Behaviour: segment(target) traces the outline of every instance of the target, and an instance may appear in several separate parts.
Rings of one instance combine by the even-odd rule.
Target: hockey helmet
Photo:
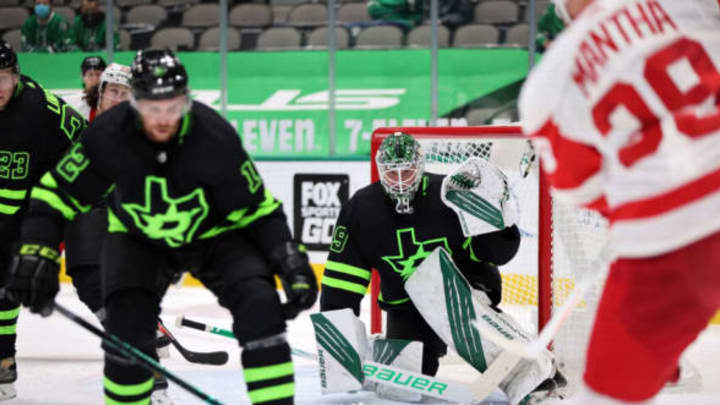
[[[0,69],[11,69],[15,73],[19,73],[19,68],[18,59],[16,54],[12,47],[6,40],[0,39]]]
[[[150,50],[138,52],[131,67],[131,85],[134,99],[150,99],[155,100],[166,99],[188,94],[188,76],[184,66],[171,50]]]
[[[110,83],[119,84],[129,88],[131,87],[130,83],[131,79],[130,66],[121,65],[116,63],[111,63],[103,72],[100,78],[100,89],[101,91],[106,84]]]
[[[396,132],[383,140],[376,155],[376,165],[379,172],[381,184],[385,192],[396,204],[396,212],[403,214],[409,214],[414,211],[410,204],[421,183],[424,170],[424,161],[420,145],[412,136],[401,132]]]
[[[106,63],[102,57],[98,56],[89,56],[84,58],[81,64],[81,70],[83,75],[89,70],[97,70],[102,71],[107,67]]]

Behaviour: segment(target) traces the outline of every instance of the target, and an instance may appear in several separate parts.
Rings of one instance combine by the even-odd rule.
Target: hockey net
[[[518,126],[488,126],[484,127],[444,127],[380,128],[374,132],[372,140],[372,181],[379,180],[374,158],[381,141],[390,134],[399,131],[413,135],[422,145],[426,172],[449,174],[470,156],[478,156],[492,162],[508,175],[511,191],[511,203],[515,204],[519,217],[518,224],[522,237],[519,252],[509,263],[501,267],[503,283],[501,308],[512,315],[527,331],[538,331],[551,317],[553,308],[559,308],[572,290],[576,282],[589,268],[590,264],[599,254],[607,239],[607,224],[604,218],[591,211],[568,206],[551,199],[546,182],[540,170],[531,145]],[[603,280],[600,280],[566,321],[552,345],[558,362],[569,381],[571,390],[580,383],[586,346]],[[374,273],[372,290],[371,329],[374,334],[383,330],[381,314],[377,304],[378,280]]]

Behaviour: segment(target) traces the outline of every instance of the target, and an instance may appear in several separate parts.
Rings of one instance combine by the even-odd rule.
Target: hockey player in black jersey
[[[358,317],[361,301],[367,291],[373,267],[381,277],[379,305],[387,313],[386,338],[423,342],[421,365],[422,374],[434,376],[439,368],[439,358],[446,354],[447,345],[418,309],[419,304],[412,301],[405,289],[405,283],[424,260],[438,247],[445,248],[472,288],[482,291],[486,304],[498,314],[503,314],[498,307],[501,300],[501,278],[498,267],[510,261],[518,251],[521,237],[517,226],[500,226],[498,230],[466,237],[457,214],[442,199],[444,176],[424,172],[424,162],[419,143],[409,135],[398,132],[387,137],[380,146],[376,159],[380,180],[360,190],[343,206],[336,225],[322,281],[321,312],[351,307]],[[530,372],[531,377],[520,376],[523,387],[514,399],[521,400],[533,388],[541,384],[545,390],[554,384],[563,385],[565,380],[558,372],[555,379],[542,380],[554,373],[549,359],[543,373]],[[483,356],[490,362],[491,358],[490,342],[486,342]],[[516,384],[508,379],[505,388]]]
[[[474,287],[487,291],[493,306],[499,304],[501,297],[501,279],[497,266],[507,263],[517,252],[521,239],[516,225],[499,231],[469,238],[464,237],[456,214],[441,201],[441,185],[444,176],[423,172],[423,163],[419,144],[410,135],[399,134],[387,137],[379,149],[377,162],[381,180],[360,190],[344,205],[338,218],[322,282],[321,311],[351,307],[358,316],[361,302],[369,284],[371,268],[377,269],[381,279],[380,307],[387,313],[387,338],[419,340],[424,344],[422,370],[424,374],[435,375],[438,368],[438,359],[446,353],[447,347],[414,307],[403,287],[405,281],[420,263],[426,257],[438,246],[444,247]]]
[[[101,261],[107,331],[153,355],[156,321],[170,268],[187,267],[218,297],[219,303],[233,314],[233,330],[243,348],[241,361],[251,402],[276,405],[293,404],[294,377],[289,345],[285,337],[285,320],[314,305],[318,287],[303,246],[293,242],[281,204],[266,188],[231,125],[208,106],[189,100],[186,69],[170,51],[140,51],[132,65],[132,99],[97,117],[78,144],[70,150],[55,168],[44,176],[34,190],[31,210],[23,226],[20,249],[7,288],[18,301],[37,312],[50,305],[57,289],[57,268],[36,254],[47,246],[54,246],[61,237],[61,224],[108,195],[108,232],[105,237]],[[147,403],[153,381],[151,374],[140,367],[116,362],[105,356],[105,403]],[[273,274],[277,274],[283,282],[288,300],[282,305],[274,286]]]
[[[105,312],[101,288],[100,259],[104,235],[107,231],[107,211],[104,204],[92,207],[88,212],[78,213],[65,229],[65,263],[66,273],[71,279],[79,298],[102,323],[105,318]],[[88,93],[87,103],[92,106],[89,117],[90,124],[98,116],[121,102],[129,100],[130,94],[130,67],[113,63],[105,68],[103,63],[103,70],[100,76],[100,80]],[[168,383],[163,375],[155,374],[152,398],[153,404],[172,404],[167,391]],[[157,349],[159,357],[169,357],[169,349],[165,346]],[[85,64],[90,59],[86,58]],[[163,336],[159,331],[158,336]]]
[[[0,285],[6,286],[6,279],[12,256],[12,247],[19,236],[21,219],[26,212],[32,185],[61,158],[63,154],[76,139],[86,125],[85,120],[66,103],[20,72],[17,56],[11,46],[5,40],[0,40],[0,211]],[[3,296],[0,299],[0,400],[15,397],[13,383],[17,377],[15,362],[16,323],[19,312],[19,305]],[[54,266],[58,266],[59,259],[57,243],[38,253]]]

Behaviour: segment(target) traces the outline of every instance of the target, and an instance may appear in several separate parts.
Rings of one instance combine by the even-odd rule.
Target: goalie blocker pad
[[[484,373],[493,362],[505,351],[500,345],[503,341],[526,344],[532,339],[509,315],[497,312],[489,306],[490,300],[484,292],[472,289],[449,255],[442,247],[437,247],[418,267],[405,284],[405,288],[414,305],[433,329],[455,352],[480,373]],[[503,390],[510,400],[511,404],[517,404],[543,381],[551,376],[554,371],[551,354],[546,350],[535,359],[524,359],[519,361],[499,384],[499,388]],[[487,339],[490,332],[497,335],[494,339]]]

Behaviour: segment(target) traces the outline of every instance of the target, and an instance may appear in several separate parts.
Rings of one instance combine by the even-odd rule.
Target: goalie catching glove
[[[11,264],[9,277],[5,289],[6,298],[28,307],[33,313],[40,313],[45,316],[49,315],[52,311],[53,301],[59,290],[59,281],[58,276],[60,268],[60,255],[57,249],[41,244],[33,243],[23,243],[20,247],[18,254],[14,256]]]
[[[276,272],[280,278],[288,301],[283,306],[283,311],[286,319],[293,319],[303,310],[311,308],[317,299],[318,291],[318,287],[315,275],[310,265],[305,246],[294,242],[289,241],[273,249],[271,253],[271,259],[275,264],[277,269]]]
[[[472,236],[497,231],[513,225],[516,221],[516,212],[510,200],[510,195],[507,177],[501,170],[485,160],[478,157],[472,157],[467,160],[454,172],[443,179],[441,194],[442,201],[456,213],[465,236]]]

